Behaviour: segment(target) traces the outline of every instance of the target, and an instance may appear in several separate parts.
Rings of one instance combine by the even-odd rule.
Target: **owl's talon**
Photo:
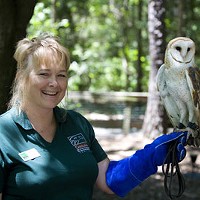
[[[195,146],[194,138],[190,135],[189,134],[189,138],[187,140],[187,145],[191,146]]]
[[[178,129],[185,129],[187,127],[182,123],[180,122],[178,126]]]
[[[200,146],[200,131],[199,127],[195,124],[196,130],[192,129],[191,127],[187,127],[188,135],[188,137],[187,144],[191,146],[198,147]]]
[[[195,131],[199,129],[199,126],[195,123],[189,122],[188,125],[188,127]]]

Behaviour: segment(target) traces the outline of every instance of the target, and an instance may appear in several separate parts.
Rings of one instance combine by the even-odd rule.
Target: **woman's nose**
[[[50,77],[49,82],[49,86],[54,87],[58,85],[57,78],[55,77]]]

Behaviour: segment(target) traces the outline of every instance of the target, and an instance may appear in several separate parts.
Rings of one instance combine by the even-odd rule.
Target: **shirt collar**
[[[23,128],[26,130],[34,129],[33,128],[33,127],[27,116],[25,112],[21,110],[16,108],[12,108],[10,111],[13,117],[13,120]],[[58,107],[55,107],[54,110],[55,117],[57,122],[60,123],[64,123],[66,120],[67,114],[66,110]]]

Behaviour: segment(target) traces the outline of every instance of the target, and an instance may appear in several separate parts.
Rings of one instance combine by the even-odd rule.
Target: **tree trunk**
[[[36,2],[35,0],[0,0],[0,57],[0,113],[3,113],[7,108],[7,104],[10,98],[10,91],[15,74],[16,68],[16,64],[13,58],[15,48],[17,41],[21,39],[26,36],[26,29],[30,19],[32,17],[34,9]]]
[[[156,137],[160,134],[165,132],[167,127],[166,118],[167,120],[166,114],[162,105],[158,91],[157,92],[156,81],[155,81],[158,68],[163,64],[164,58],[164,54],[166,45],[165,44],[165,36],[164,15],[165,13],[164,0],[149,0],[148,15],[149,42],[151,65],[151,69],[149,81],[149,93],[146,112],[142,130],[145,135],[152,138]]]
[[[51,18],[53,23],[55,23],[57,19],[56,7],[57,1],[58,0],[51,0]]]
[[[141,92],[143,91],[142,86],[142,82],[143,72],[141,59],[142,55],[142,50],[143,52],[142,45],[142,30],[141,26],[139,26],[137,32],[137,43],[138,57],[136,66],[137,74],[137,81],[136,90],[137,92]],[[140,0],[138,4],[138,19],[136,19],[140,22],[142,22],[142,12],[143,2],[144,1]]]
[[[184,16],[183,18],[184,12],[184,1],[180,0],[178,0],[178,6],[177,4],[178,8],[178,30],[177,35],[180,36],[185,36],[184,32],[186,31],[183,30],[184,26]]]

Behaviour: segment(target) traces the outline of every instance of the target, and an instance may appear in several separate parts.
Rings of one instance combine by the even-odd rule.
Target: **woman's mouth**
[[[42,91],[42,93],[46,95],[53,96],[57,95],[58,92],[52,91]]]

